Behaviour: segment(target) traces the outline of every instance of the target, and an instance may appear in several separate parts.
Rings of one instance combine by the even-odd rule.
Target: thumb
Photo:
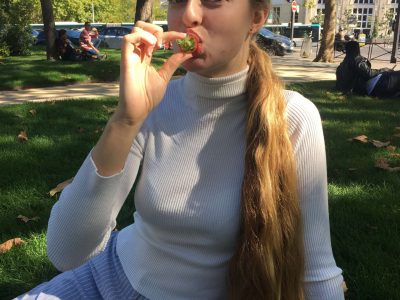
[[[180,52],[173,54],[163,65],[159,70],[158,72],[161,77],[167,82],[169,81],[176,70],[183,62],[191,58],[192,58],[192,53],[187,53]]]

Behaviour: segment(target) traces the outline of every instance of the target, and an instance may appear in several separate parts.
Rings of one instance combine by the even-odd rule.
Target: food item
[[[199,38],[196,34],[189,32],[187,32],[187,36],[183,39],[176,40],[177,43],[181,50],[186,53],[192,53],[195,55],[200,53],[200,47],[201,49]]]

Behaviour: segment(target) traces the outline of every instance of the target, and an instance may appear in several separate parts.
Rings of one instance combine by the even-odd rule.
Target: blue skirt
[[[75,269],[67,271],[53,278],[51,281],[41,284],[30,291],[14,299],[28,300],[39,299],[60,299],[65,300],[92,299],[100,300],[101,299],[118,299],[149,300],[134,290],[124,272],[116,251],[117,231],[111,235],[111,236],[104,251],[81,266]]]

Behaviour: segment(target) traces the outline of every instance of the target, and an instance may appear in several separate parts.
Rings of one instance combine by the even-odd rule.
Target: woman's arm
[[[182,38],[186,33],[171,32],[163,33],[161,27],[155,25],[139,22],[134,32],[124,37],[121,55],[120,88],[120,94],[118,106],[116,111],[107,124],[101,137],[74,179],[73,183],[65,189],[59,200],[53,208],[50,217],[47,236],[48,252],[49,258],[58,269],[65,270],[78,266],[86,261],[103,249],[116,222],[116,218],[135,180],[143,153],[144,134],[138,134],[141,127],[148,114],[158,105],[164,95],[167,85],[175,70],[182,62],[191,57],[190,54],[177,53],[171,56],[157,72],[150,64],[153,51],[165,41]]]
[[[328,207],[327,178],[325,147],[321,122],[318,110],[312,103],[297,93],[291,93],[288,104],[289,128],[297,165],[298,184],[301,210],[304,229],[305,261],[305,291],[306,299],[315,300],[343,300],[344,296],[341,285],[343,280],[341,269],[337,267],[333,256],[330,237],[330,231]]]

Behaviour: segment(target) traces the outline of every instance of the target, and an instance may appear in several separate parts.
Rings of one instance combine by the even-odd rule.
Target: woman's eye
[[[223,1],[224,0],[201,0],[202,5],[211,7],[215,7],[221,5]]]
[[[168,0],[168,3],[171,4],[183,4],[187,2],[187,0]]]

